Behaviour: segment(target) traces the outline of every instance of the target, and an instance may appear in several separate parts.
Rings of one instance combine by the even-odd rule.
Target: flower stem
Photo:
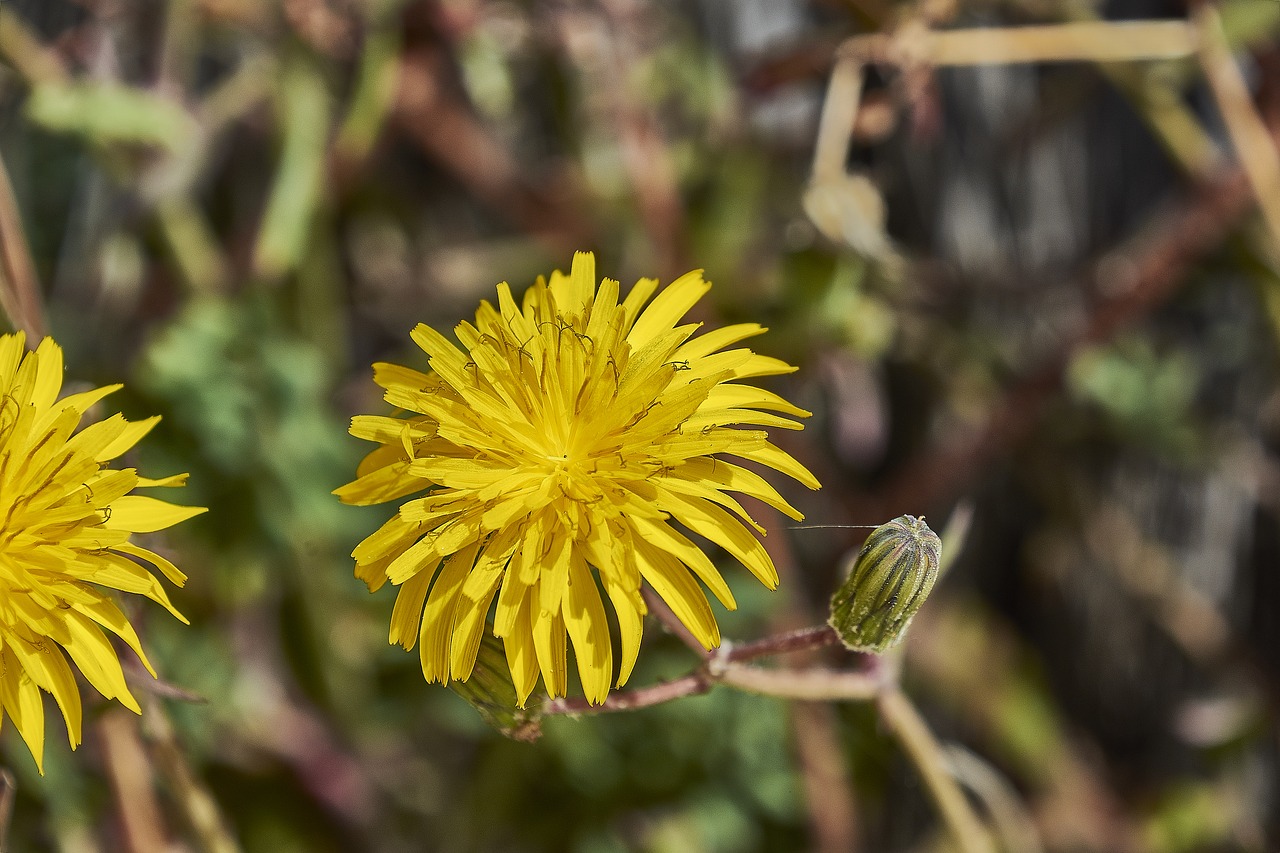
[[[741,662],[753,658],[832,645],[838,641],[833,630],[825,625],[789,632],[749,643],[735,644],[727,642],[698,669],[672,681],[632,690],[613,692],[603,704],[594,706],[579,698],[557,698],[543,705],[543,714],[586,714],[633,710],[705,693],[718,683],[745,692],[799,701],[876,701],[879,714],[900,743],[921,776],[947,828],[962,853],[995,853],[991,838],[947,766],[944,751],[912,703],[896,684],[896,666],[892,658],[870,657],[862,671],[844,671],[821,667],[799,669],[754,667]]]
[[[745,692],[802,701],[864,701],[874,699],[883,686],[876,672],[850,672],[819,668],[801,670],[767,669],[731,663],[724,671],[718,681]]]
[[[702,669],[670,681],[632,690],[612,692],[603,704],[591,705],[584,699],[575,697],[551,699],[542,706],[543,715],[576,714],[591,714],[633,710],[648,707],[707,692],[715,682]]]
[[[727,653],[728,661],[741,662],[761,657],[800,651],[818,649],[838,644],[839,640],[838,636],[830,626],[824,624],[800,629],[750,642],[736,643],[729,646]]]
[[[965,853],[995,853],[990,837],[954,778],[948,770],[942,748],[913,704],[897,686],[885,685],[880,692],[877,703],[881,718],[891,729],[918,770],[929,791],[942,818],[959,849]]]

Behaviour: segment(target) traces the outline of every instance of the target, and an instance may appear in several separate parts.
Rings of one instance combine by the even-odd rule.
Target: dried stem
[[[801,670],[769,669],[731,663],[718,678],[719,682],[744,692],[802,701],[865,701],[875,698],[883,686],[878,667],[866,672],[853,672],[819,668]]]
[[[811,844],[815,853],[856,853],[859,849],[859,804],[849,767],[832,745],[842,741],[838,719],[829,703],[791,702],[789,717],[794,759],[805,798]],[[782,528],[782,518],[778,513],[760,511],[766,530],[763,544],[775,566],[784,589],[782,606],[775,610],[770,621],[774,628],[772,650],[795,652],[789,669],[814,666],[822,646],[835,641],[834,632],[823,631],[824,625],[798,631],[794,628],[827,614],[796,594],[803,585],[802,571],[792,547],[792,539]],[[728,647],[720,652],[719,664],[732,665],[734,648]],[[880,666],[874,658],[863,658],[860,663],[869,667]],[[759,512],[763,507],[751,505],[757,500],[751,497],[747,504]],[[750,652],[767,650],[766,646],[746,650]]]
[[[9,7],[0,5],[0,55],[29,83],[55,83],[66,82],[69,76],[59,55],[53,50],[44,45]]]
[[[813,176],[815,180],[844,174],[850,138],[859,109],[863,82],[863,62],[855,53],[839,57],[832,71],[821,114],[813,160]]]
[[[103,715],[98,723],[98,741],[102,749],[104,769],[112,788],[124,838],[124,848],[131,853],[163,853],[171,848],[162,810],[152,781],[153,766],[139,736],[137,720],[125,709],[112,709]]]
[[[168,699],[195,704],[205,704],[209,701],[207,697],[156,677],[147,672],[135,658],[121,655],[123,672],[128,686],[132,690]]]
[[[1166,21],[1084,22],[1002,28],[978,28],[929,33],[922,41],[926,59],[936,65],[977,65],[1064,61],[1084,61],[1105,62],[1184,58],[1191,55],[1195,48],[1195,33],[1186,21],[1179,20]]]
[[[811,849],[816,853],[860,853],[864,848],[860,843],[858,799],[851,781],[851,773],[843,746],[840,718],[836,707],[829,703],[810,702],[804,703],[788,703],[791,737],[810,825]]]
[[[969,803],[965,795],[948,769],[944,751],[914,706],[902,691],[895,686],[885,686],[878,696],[878,708],[881,718],[893,732],[918,770],[954,840],[963,853],[994,853],[994,848],[989,835]]]
[[[736,646],[727,643],[698,669],[675,680],[647,687],[613,693],[602,705],[593,706],[580,698],[560,698],[549,701],[541,708],[544,715],[589,714],[636,710],[707,692],[718,683],[744,692],[804,702],[876,701],[880,714],[919,771],[950,833],[963,853],[995,853],[990,837],[949,770],[944,750],[908,698],[895,683],[895,669],[872,657],[863,671],[844,671],[821,667],[798,669],[770,669],[742,664],[741,660],[786,652],[820,648],[833,643],[836,635],[828,626],[815,626]]]
[[[485,204],[557,253],[595,243],[595,226],[579,213],[583,206],[575,203],[578,193],[573,183],[560,177],[537,183],[526,176],[511,153],[482,124],[462,100],[446,86],[442,70],[446,60],[430,47],[411,46],[405,50],[399,68],[396,98],[391,117],[398,129]]]
[[[214,798],[198,779],[177,739],[167,715],[158,698],[154,695],[146,698],[146,727],[152,741],[154,757],[159,768],[172,787],[177,802],[205,853],[239,853],[240,848],[230,832]]]
[[[34,266],[7,168],[0,159],[0,306],[9,317],[14,327],[25,332],[32,347],[48,332]]]
[[[836,50],[837,60],[851,58],[869,62],[923,62],[939,66],[985,65],[1062,61],[1106,62],[1185,58],[1195,52],[1195,33],[1187,22],[1180,20],[1161,21],[1122,22],[1084,21],[1049,25],[931,31],[917,22],[893,36],[878,33],[851,37]]]
[[[1270,132],[1255,108],[1246,83],[1230,51],[1219,14],[1212,5],[1204,4],[1196,15],[1201,39],[1200,60],[1232,142],[1273,239],[1280,245],[1280,156]]]

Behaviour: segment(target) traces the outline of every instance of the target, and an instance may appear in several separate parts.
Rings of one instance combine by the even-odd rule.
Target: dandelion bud
[[[878,527],[870,534],[858,555],[849,576],[832,597],[830,623],[848,648],[881,654],[897,642],[934,585],[939,569],[941,546],[940,538],[928,527],[923,518],[906,515]]]
[[[536,740],[540,736],[539,713],[533,709],[527,710],[519,705],[502,644],[491,636],[484,636],[481,640],[474,669],[467,681],[450,681],[449,687],[477,710],[486,723],[511,739],[529,742]]]

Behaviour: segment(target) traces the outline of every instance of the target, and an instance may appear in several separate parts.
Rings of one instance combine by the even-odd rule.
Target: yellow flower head
[[[738,429],[734,425],[798,429],[807,413],[774,394],[735,380],[793,372],[794,367],[744,348],[724,349],[765,330],[757,324],[738,324],[693,337],[701,324],[676,325],[711,286],[697,270],[679,278],[649,302],[658,282],[642,278],[619,303],[619,282],[605,278],[597,290],[593,255],[577,253],[570,274],[538,280],[517,306],[506,283],[498,285],[498,306],[483,301],[474,322],[457,325],[461,350],[425,324],[411,334],[429,358],[430,373],[384,363],[374,364],[374,376],[390,404],[414,414],[406,417],[354,417],[351,434],[381,444],[361,462],[356,480],[336,492],[346,503],[373,504],[421,493],[353,551],[357,575],[375,590],[388,580],[400,587],[391,619],[390,641],[411,649],[416,641],[427,681],[467,680],[496,595],[491,632],[502,640],[521,705],[534,689],[540,673],[551,696],[566,694],[566,640],[571,638],[585,695],[593,703],[604,702],[614,675],[613,653],[602,588],[616,613],[622,658],[615,684],[625,684],[636,661],[646,606],[639,590],[646,581],[708,650],[719,644],[719,629],[699,580],[730,610],[735,598],[715,565],[673,522],[723,547],[771,589],[779,580],[771,558],[747,526],[763,531],[728,492],[750,495],[796,519],[803,518],[762,477],[724,457],[736,457],[776,469],[815,489],[820,485],[800,463],[768,442],[764,429]]]
[[[0,336],[0,725],[11,719],[38,763],[42,763],[45,720],[40,690],[50,691],[64,716],[72,749],[80,743],[81,701],[69,659],[98,691],[139,713],[141,709],[127,687],[117,655],[102,628],[124,640],[152,672],[133,627],[104,588],[143,594],[183,620],[146,563],[180,586],[186,577],[165,558],[130,542],[131,534],[160,530],[205,511],[201,508],[181,507],[129,492],[138,487],[183,485],[186,474],[154,481],[139,477],[134,469],[109,470],[107,463],[131,449],[160,418],[128,423],[119,414],[75,432],[84,412],[120,385],[104,387],[58,399],[63,371],[62,350],[46,337],[34,353],[26,353],[24,334]]]

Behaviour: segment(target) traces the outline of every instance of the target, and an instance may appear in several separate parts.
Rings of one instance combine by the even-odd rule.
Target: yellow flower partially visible
[[[356,574],[375,590],[388,580],[400,587],[391,619],[390,641],[411,649],[417,642],[426,680],[468,679],[496,596],[491,632],[504,640],[507,661],[522,706],[541,677],[552,697],[567,693],[566,641],[571,639],[585,695],[592,704],[605,701],[611,685],[625,684],[636,662],[646,605],[640,594],[642,580],[658,593],[706,649],[719,645],[720,631],[700,582],[729,610],[737,606],[729,587],[712,561],[680,528],[691,530],[722,547],[771,589],[779,580],[771,558],[749,528],[764,533],[729,492],[750,495],[798,520],[803,517],[763,479],[731,457],[771,467],[816,490],[820,485],[808,470],[768,441],[763,427],[797,429],[809,413],[741,380],[792,372],[793,366],[733,345],[765,331],[757,324],[734,325],[693,337],[701,324],[676,325],[710,287],[699,270],[682,276],[652,299],[658,282],[642,278],[620,303],[619,282],[606,278],[597,287],[593,255],[577,253],[569,276],[555,271],[548,283],[540,278],[517,305],[506,282],[498,286],[498,306],[483,301],[474,322],[456,326],[461,349],[423,324],[411,336],[429,358],[430,373],[379,362],[373,372],[389,403],[412,414],[407,417],[356,416],[350,432],[380,445],[361,462],[356,480],[335,492],[349,504],[374,504],[423,493],[401,504],[398,514],[355,548]],[[615,681],[610,629],[601,587],[616,613],[622,657]]]
[[[186,578],[170,561],[130,541],[132,534],[158,531],[205,511],[130,494],[136,487],[181,486],[186,474],[154,481],[139,477],[134,469],[111,470],[106,464],[130,449],[160,420],[156,417],[130,424],[119,414],[75,431],[88,408],[121,386],[110,386],[59,398],[63,371],[62,349],[46,337],[34,353],[26,353],[24,334],[0,336],[0,726],[11,719],[41,767],[45,729],[41,689],[52,694],[63,715],[72,749],[80,742],[82,706],[72,664],[105,698],[116,698],[137,714],[142,711],[127,687],[118,657],[103,629],[121,638],[154,674],[133,628],[106,589],[137,593],[156,601],[183,622],[151,568],[181,587]]]

